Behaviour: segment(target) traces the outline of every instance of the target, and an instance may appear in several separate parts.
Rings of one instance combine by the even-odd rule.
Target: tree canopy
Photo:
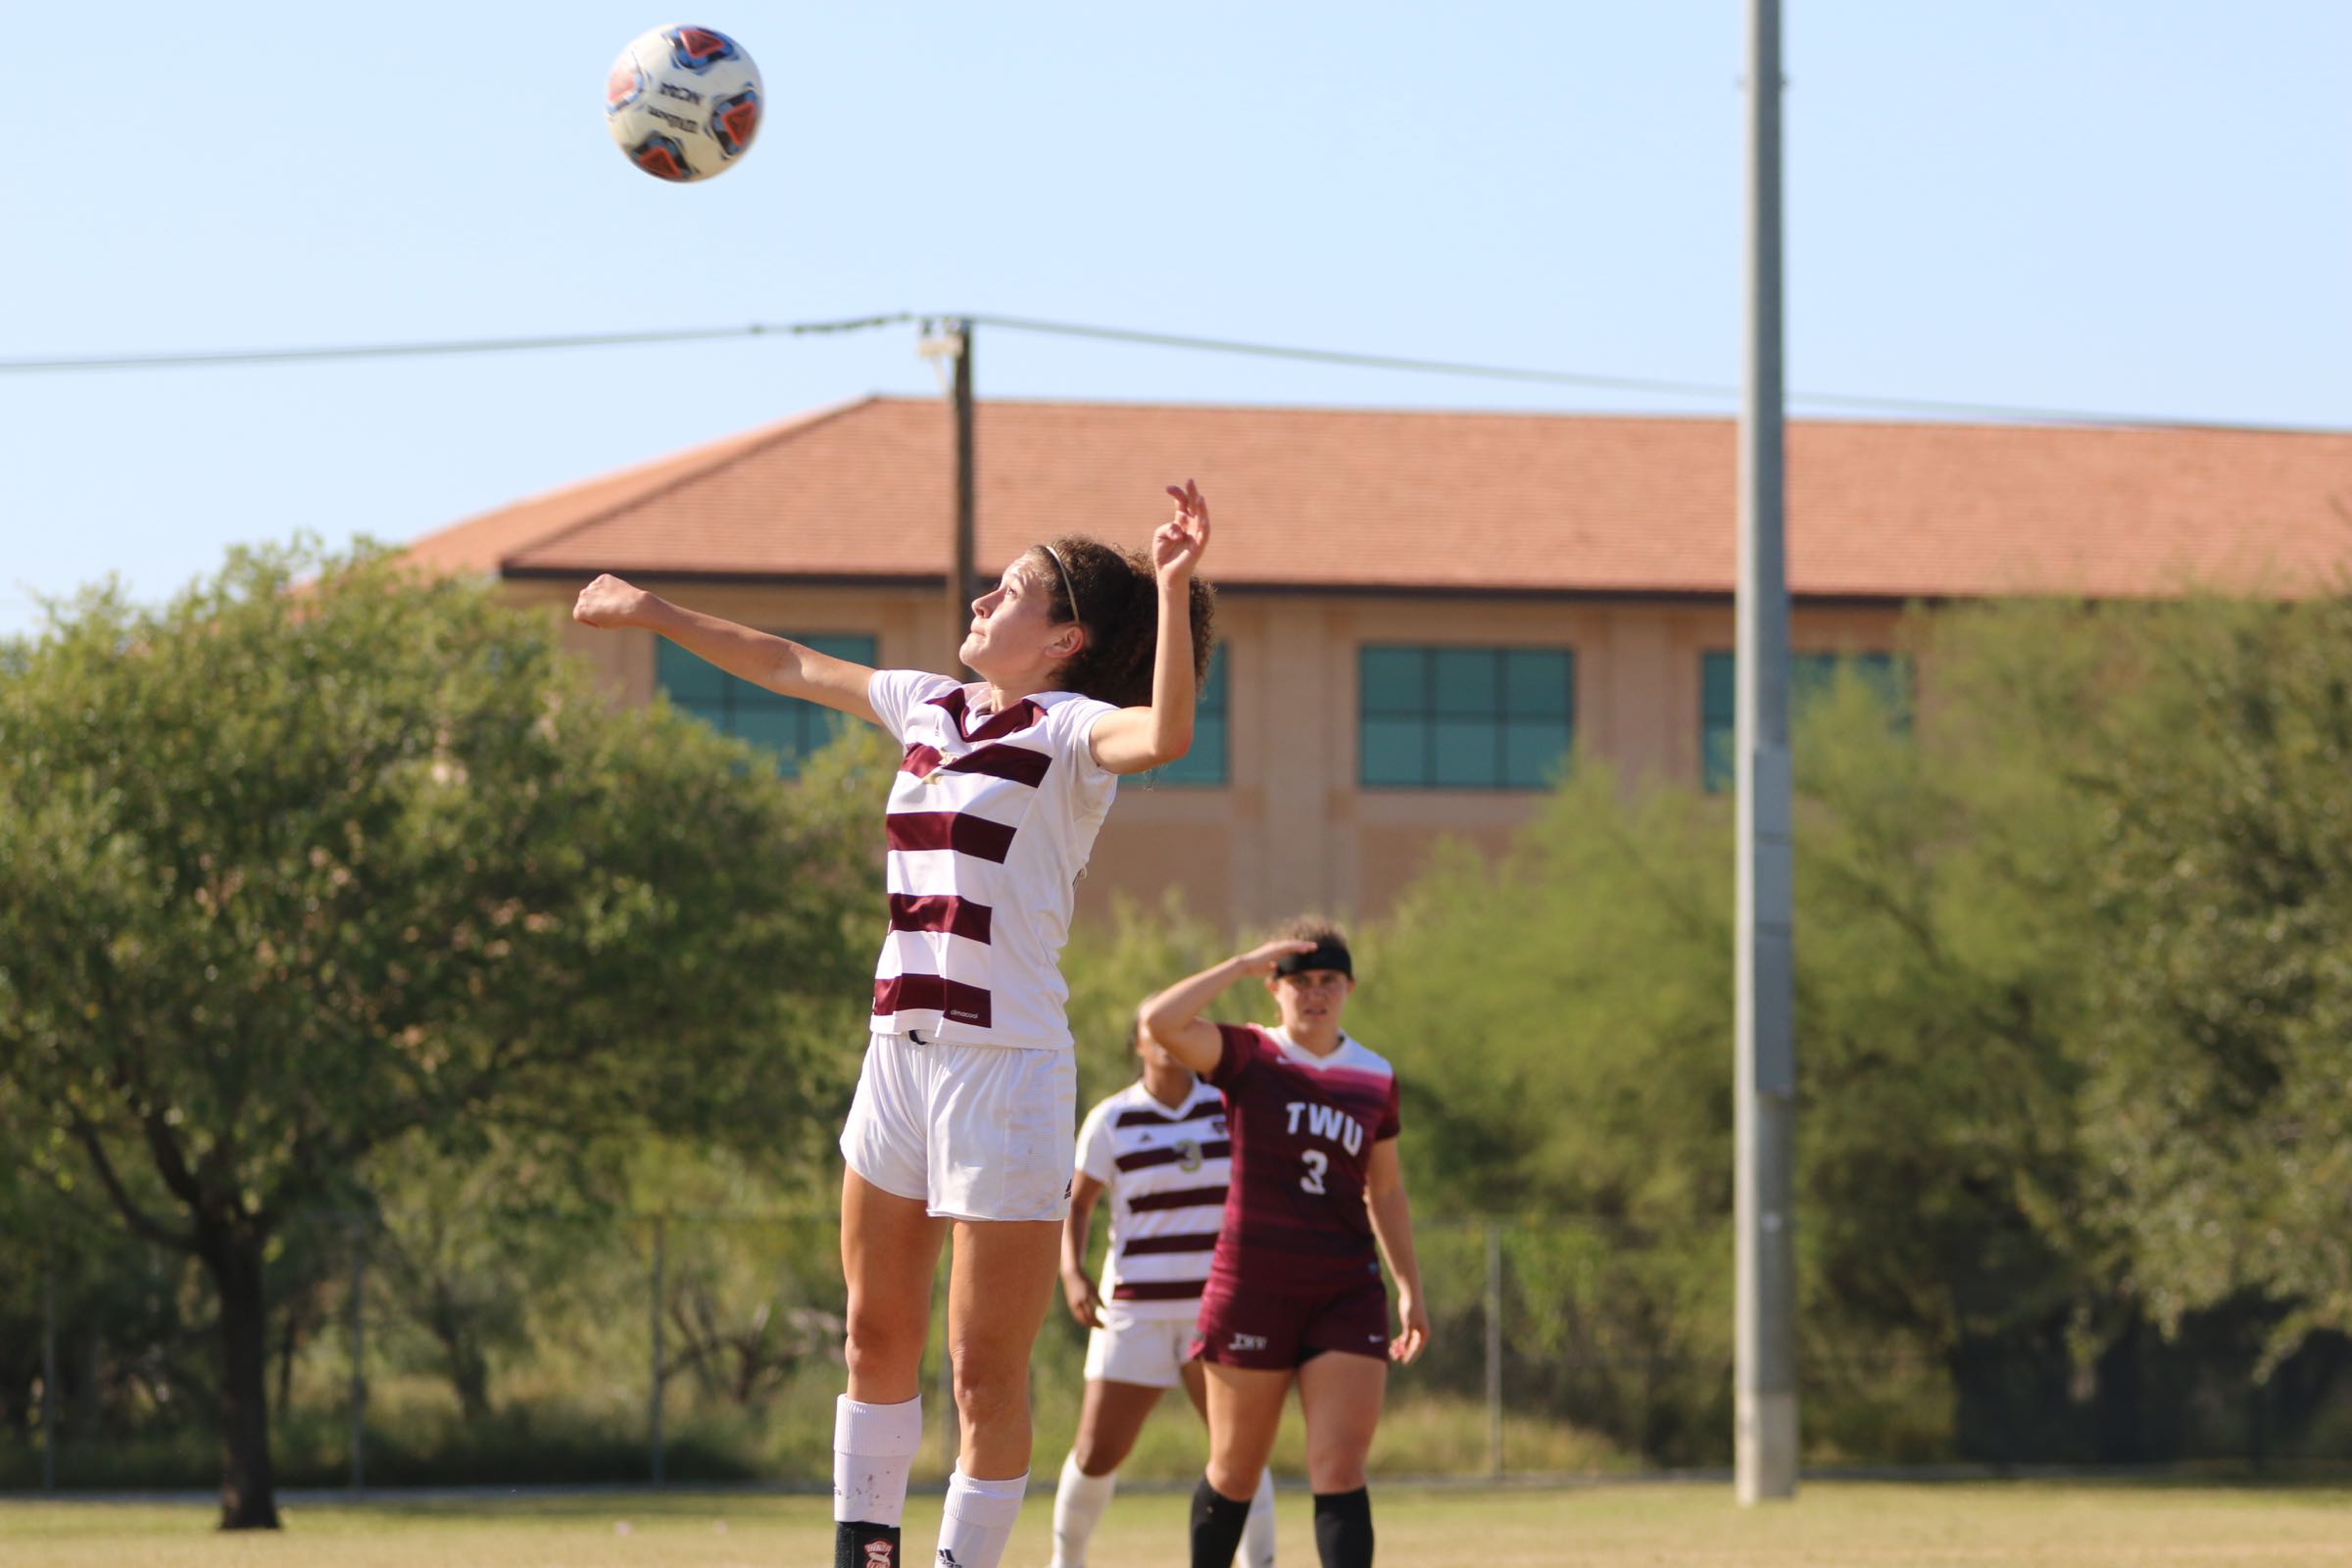
[[[30,1152],[65,1186],[93,1185],[136,1233],[202,1257],[220,1295],[226,1525],[273,1523],[260,1351],[271,1237],[296,1209],[367,1203],[362,1172],[369,1154],[411,1138],[463,1153],[497,1138],[576,1152],[618,1133],[651,1129],[734,1145],[806,1143],[843,1100],[844,1068],[808,1049],[826,1031],[851,1027],[872,899],[868,859],[833,792],[786,789],[746,751],[664,710],[620,711],[562,654],[549,617],[497,607],[482,586],[414,575],[391,554],[239,551],[220,575],[155,610],[100,590],[62,612],[0,683],[0,1070],[33,1127]]]

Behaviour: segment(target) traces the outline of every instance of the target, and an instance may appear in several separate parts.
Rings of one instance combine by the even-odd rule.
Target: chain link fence
[[[826,1485],[844,1303],[832,1216],[764,1213],[507,1215],[437,1209],[369,1217],[316,1215],[289,1229],[273,1257],[270,1399],[280,1480],[291,1485],[695,1482]],[[1731,1440],[1730,1229],[1660,1239],[1600,1222],[1420,1219],[1415,1232],[1434,1337],[1419,1363],[1396,1373],[1374,1463],[1385,1474],[1472,1479],[1632,1473],[1727,1464]],[[2058,1329],[1928,1350],[1895,1338],[1841,1335],[1807,1320],[1802,1379],[1807,1454],[1813,1463],[2034,1465],[2225,1460],[2253,1464],[2352,1457],[2352,1344],[2321,1335],[2263,1377],[2258,1335],[2192,1326],[2174,1339],[2135,1327],[2085,1355]],[[122,1239],[23,1259],[0,1307],[0,1488],[205,1486],[217,1477],[210,1388],[214,1329],[209,1285],[186,1259]],[[1056,1304],[1033,1356],[1039,1474],[1054,1470],[1078,1419],[1085,1334]],[[1169,1399],[1126,1467],[1139,1480],[1197,1475],[1203,1446],[1196,1417]],[[930,1433],[917,1469],[943,1476],[954,1454],[954,1402],[944,1354],[944,1267],[924,1374]],[[1278,1473],[1301,1468],[1296,1418],[1275,1454]]]

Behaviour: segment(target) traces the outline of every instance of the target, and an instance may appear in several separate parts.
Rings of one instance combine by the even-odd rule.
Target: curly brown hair
[[[1303,913],[1287,918],[1277,925],[1269,937],[1268,941],[1300,941],[1322,946],[1327,945],[1351,952],[1351,947],[1343,929],[1327,916],[1311,913]]]
[[[1136,551],[1120,549],[1085,535],[1063,535],[1028,552],[1028,572],[1048,589],[1048,620],[1057,625],[1077,619],[1085,634],[1083,644],[1055,676],[1057,687],[1125,708],[1150,705],[1157,632],[1158,603],[1155,576],[1148,558]],[[1213,645],[1215,591],[1196,576],[1189,587],[1196,693],[1205,681]]]

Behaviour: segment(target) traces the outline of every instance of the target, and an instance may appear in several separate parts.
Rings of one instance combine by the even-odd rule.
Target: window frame
[[[781,778],[798,779],[805,760],[837,737],[849,716],[822,705],[782,694],[735,676],[665,638],[657,638],[654,688],[674,710],[710,725],[715,732],[743,742],[773,761]],[[879,658],[880,635],[866,631],[770,631],[831,656],[873,666]],[[716,681],[716,701],[690,695],[681,699],[664,678],[664,668],[685,660]],[[755,694],[749,706],[753,711],[790,720],[794,741],[790,748],[739,723],[739,705],[746,694]]]
[[[1737,778],[1736,731],[1737,684],[1737,649],[1707,648],[1700,650],[1698,708],[1698,771],[1702,793],[1716,796],[1734,788]],[[1800,705],[1831,689],[1848,663],[1886,673],[1891,691],[1900,695],[1902,706],[1890,709],[1890,719],[1907,729],[1909,705],[1915,686],[1915,666],[1910,657],[1894,649],[1799,649],[1790,651],[1789,716],[1792,728],[1799,718]],[[1731,709],[1717,724],[1711,699],[1715,686],[1709,674],[1719,662],[1733,683],[1727,700]],[[1718,772],[1711,739],[1719,733],[1725,736],[1725,760]]]
[[[1142,780],[1148,787],[1207,790],[1230,788],[1232,776],[1231,685],[1227,643],[1219,642],[1212,647],[1206,680],[1196,704],[1194,745],[1185,757],[1147,772]],[[1208,718],[1216,719],[1217,760],[1213,777],[1204,772],[1186,777],[1180,771],[1200,756],[1200,743]]]
[[[1537,793],[1553,787],[1573,763],[1578,712],[1576,645],[1566,643],[1383,642],[1361,642],[1356,649],[1356,788],[1367,791],[1500,793]],[[1374,744],[1375,726],[1416,728],[1421,756],[1414,777],[1401,777]],[[1463,660],[1491,660],[1491,703],[1470,708],[1448,702],[1448,688],[1458,695]],[[1559,661],[1556,708],[1550,693],[1532,706],[1524,703],[1521,660]],[[1374,679],[1374,662],[1400,656],[1418,659],[1411,700],[1400,699]],[[1470,734],[1482,734],[1492,749],[1477,776],[1448,772],[1448,760],[1459,760],[1458,744]],[[1514,750],[1514,738],[1544,734],[1542,778],[1531,777]],[[1554,729],[1559,737],[1556,748],[1548,743]]]

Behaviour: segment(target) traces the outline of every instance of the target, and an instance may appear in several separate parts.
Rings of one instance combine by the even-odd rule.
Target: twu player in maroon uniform
[[[1193,1503],[1191,1568],[1229,1568],[1294,1380],[1304,1414],[1317,1544],[1323,1568],[1371,1568],[1373,1534],[1364,1464],[1382,1406],[1389,1359],[1407,1363],[1419,1354],[1429,1335],[1396,1139],[1400,1127],[1396,1087],[1390,1065],[1339,1027],[1354,983],[1347,939],[1329,922],[1304,918],[1287,924],[1281,937],[1178,983],[1144,1004],[1143,1024],[1176,1058],[1225,1094],[1233,1174],[1198,1324],[1195,1353],[1206,1366],[1210,1459]],[[1214,1024],[1199,1016],[1213,1000],[1247,975],[1263,980],[1281,1011],[1276,1030]],[[1381,1256],[1397,1282],[1400,1330],[1392,1341]]]

